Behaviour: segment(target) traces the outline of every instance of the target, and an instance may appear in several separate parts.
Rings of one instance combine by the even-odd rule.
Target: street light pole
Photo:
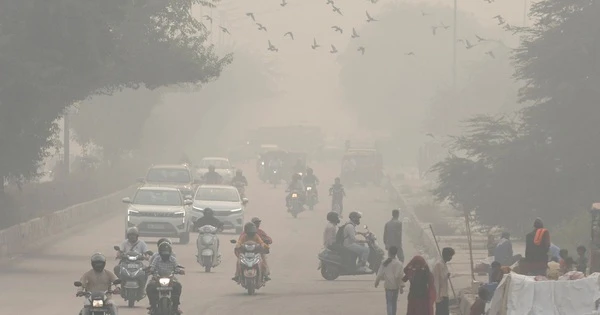
[[[453,88],[455,92],[456,90],[457,67],[457,25],[457,0],[454,0],[454,14],[453,45]]]

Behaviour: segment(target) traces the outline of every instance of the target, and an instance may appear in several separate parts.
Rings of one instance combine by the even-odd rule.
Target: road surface
[[[179,276],[183,289],[181,306],[184,314],[221,315],[256,314],[264,315],[339,314],[385,314],[385,301],[382,286],[378,289],[373,288],[373,275],[341,277],[334,281],[326,281],[319,276],[317,255],[322,246],[322,234],[330,201],[327,195],[328,185],[333,182],[338,166],[334,165],[314,165],[315,171],[322,181],[319,191],[322,202],[314,210],[301,213],[296,220],[285,210],[284,203],[285,195],[283,187],[274,188],[258,181],[252,166],[247,165],[244,169],[250,183],[247,192],[250,202],[247,207],[246,220],[258,215],[262,220],[265,231],[271,235],[274,241],[269,258],[272,280],[254,296],[247,296],[244,289],[231,280],[235,270],[235,258],[230,240],[238,235],[220,234],[222,263],[207,275],[196,261],[195,233],[189,245],[175,245],[174,249],[180,264],[186,267],[186,275]],[[4,287],[0,300],[2,314],[55,315],[78,314],[84,299],[74,297],[76,289],[72,284],[86,271],[90,269],[89,256],[95,252],[103,252],[109,259],[107,266],[111,271],[115,263],[112,246],[122,242],[124,219],[121,215],[89,223],[89,229],[71,235],[48,246],[36,253],[29,253],[13,263],[0,267],[0,280]],[[347,188],[346,212],[357,209],[363,213],[362,224],[367,224],[381,241],[383,225],[389,218],[391,212],[385,194],[376,187]],[[114,300],[120,307],[120,315],[146,314],[147,299],[132,309],[128,309],[120,296],[115,296]],[[401,296],[399,314],[405,313],[405,296]],[[408,244],[404,244],[407,257],[415,252]],[[156,251],[156,239],[149,239],[150,250]]]

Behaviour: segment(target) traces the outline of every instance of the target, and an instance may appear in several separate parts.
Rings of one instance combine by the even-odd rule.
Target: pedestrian
[[[478,292],[478,297],[471,307],[470,310],[470,315],[484,315],[485,313],[485,306],[487,302],[489,299],[489,293],[486,288],[482,287],[479,287]]]
[[[434,267],[433,274],[436,296],[436,315],[449,315],[449,280],[450,274],[447,265],[448,262],[452,260],[452,259],[455,254],[455,250],[451,247],[447,247],[442,249],[442,259],[437,262]]]
[[[588,257],[586,254],[586,247],[582,245],[581,245],[577,247],[577,253],[578,255],[576,263],[577,263],[577,271],[581,272],[585,274],[586,274],[587,271]]]
[[[541,275],[545,276],[548,266],[548,254],[550,247],[550,238],[549,231],[545,229],[541,219],[537,218],[534,222],[534,230],[526,235],[526,243],[525,258],[527,262],[527,274],[530,276],[536,276]]]
[[[408,302],[407,311],[407,315],[434,315],[433,306],[436,299],[436,294],[434,284],[433,276],[425,260],[422,256],[414,256],[412,260],[408,263],[404,269],[405,276],[402,280],[405,282],[410,281],[409,293],[407,298]]]
[[[405,260],[402,245],[402,223],[399,219],[400,213],[398,209],[394,209],[392,212],[392,219],[385,224],[384,231],[383,240],[386,250],[393,246],[398,249],[397,257],[403,264]]]
[[[512,244],[510,240],[510,234],[507,232],[503,232],[500,240],[496,246],[494,250],[494,261],[498,262],[503,266],[510,266],[515,262],[513,256],[513,251]]]
[[[388,257],[382,264],[378,271],[374,285],[377,288],[381,280],[384,280],[384,285],[386,296],[387,315],[396,315],[397,311],[397,303],[399,294],[403,294],[403,289],[405,285],[402,279],[404,278],[403,265],[396,257],[398,253],[398,248],[392,245],[388,250]]]

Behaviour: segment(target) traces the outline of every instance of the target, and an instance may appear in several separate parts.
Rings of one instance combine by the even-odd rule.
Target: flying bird
[[[358,47],[357,51],[360,51],[363,56],[365,52],[365,47],[361,46],[359,47]]]
[[[292,32],[291,31],[286,33],[285,32],[284,37],[287,35],[289,35],[290,36],[292,40],[294,40],[294,36]]]
[[[493,19],[497,19],[498,21],[498,25],[501,25],[505,23],[505,22],[504,18],[500,15],[496,15],[498,16],[494,16]]]
[[[465,46],[467,49],[471,49],[472,48],[476,46],[474,45],[472,45],[469,40],[465,40]]]
[[[415,53],[411,51],[412,52],[405,53],[405,55],[410,56],[414,56],[415,54]]]
[[[436,33],[436,32],[439,27],[437,26],[433,26],[431,27],[432,29],[432,33],[435,37]]]
[[[368,22],[377,21],[379,21],[373,18],[369,15],[368,11],[366,11],[367,21]]]
[[[268,42],[268,46],[269,44],[268,50],[271,51],[278,52],[278,49],[273,45],[272,44],[269,39]]]
[[[313,41],[313,45],[311,45],[312,49],[315,50],[321,46],[317,44],[316,38],[314,38]]]
[[[220,26],[219,26],[223,32],[231,35],[227,28]]]
[[[440,26],[447,30],[448,29],[451,27],[446,25],[442,22],[441,21]]]
[[[266,33],[267,29],[268,28],[264,27],[261,23],[256,23],[256,24],[259,28],[258,27],[259,32],[260,30],[264,30]]]
[[[358,33],[356,31],[354,27],[352,30],[353,32],[351,36],[351,38],[356,38],[360,37]]]
[[[286,0],[282,0],[282,3],[280,5],[283,7],[287,5],[288,3],[287,4]]]
[[[425,12],[421,10],[422,17],[423,16],[427,16],[431,14]]]
[[[246,16],[250,17],[254,22],[255,20],[255,18],[253,13],[249,12],[250,13],[246,13]]]
[[[334,31],[339,32],[341,33],[339,34],[343,34],[343,29],[338,26],[333,26],[331,27]]]
[[[491,56],[490,57],[494,59],[495,59],[495,55],[494,55],[493,51],[489,51],[484,54]]]
[[[333,45],[331,45],[331,49],[332,48],[330,52],[330,53],[334,54],[338,52],[335,46]]]
[[[204,15],[204,18],[210,22],[212,25],[213,20],[212,17],[208,16],[209,15]]]
[[[486,41],[486,39],[481,37],[476,34],[475,35],[476,39],[477,37],[478,42]]]
[[[343,15],[340,9],[334,5],[332,4],[333,11],[337,13],[338,13],[338,14],[343,16]]]

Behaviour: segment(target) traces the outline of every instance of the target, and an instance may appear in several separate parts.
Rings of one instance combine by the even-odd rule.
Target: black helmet
[[[91,263],[92,267],[96,272],[100,272],[103,271],[106,265],[106,260],[105,256],[100,253],[96,253],[91,256]]]
[[[248,236],[253,237],[257,232],[257,228],[255,224],[251,222],[249,222],[244,225],[244,231]]]
[[[160,257],[164,260],[166,261],[167,260],[171,257],[172,253],[172,249],[171,244],[169,244],[165,242],[164,242],[160,244],[158,249]]]
[[[362,216],[361,215],[359,212],[354,211],[349,214],[349,218],[352,222],[356,224],[360,224],[360,220]]]
[[[214,215],[214,211],[210,208],[205,208],[203,211],[204,216],[209,217],[213,217]]]
[[[159,248],[160,250],[160,245],[163,243],[172,244],[171,240],[167,238],[162,238],[158,240],[157,245]]]
[[[327,215],[327,220],[332,223],[336,224],[340,222],[339,216],[338,213],[334,212],[329,212]]]

